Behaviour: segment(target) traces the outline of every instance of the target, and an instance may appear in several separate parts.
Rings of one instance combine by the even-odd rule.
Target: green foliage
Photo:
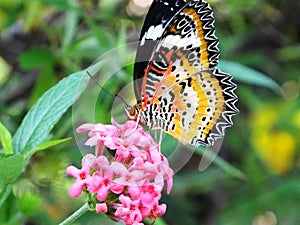
[[[51,147],[66,141],[66,139],[62,140],[56,140],[45,142],[46,139],[53,127],[82,91],[87,84],[87,80],[85,72],[84,71],[78,72],[64,79],[55,86],[45,93],[27,114],[13,138],[12,142],[14,151],[13,155],[6,155],[12,152],[11,142],[11,138],[9,133],[1,123],[1,138],[6,154],[0,159],[1,173],[0,171],[1,197],[1,202],[4,203],[5,198],[7,198],[11,189],[11,185],[21,174],[25,170],[26,163],[35,152],[41,150]]]
[[[60,144],[70,140],[72,138],[64,138],[66,139],[54,140],[44,142],[35,148],[34,148],[27,152],[26,153],[25,155],[28,157],[28,156],[32,155],[38,151],[46,150],[47,149]]]
[[[225,61],[221,61],[219,65],[219,67],[229,74],[233,74],[234,78],[242,82],[254,85],[256,85],[269,88],[278,93],[279,93],[280,89],[279,85],[273,80],[264,74],[261,73],[241,64],[233,62]]]
[[[217,165],[226,172],[232,176],[240,179],[244,180],[246,179],[246,175],[242,172],[235,168],[231,165],[225,161],[221,158],[217,156],[217,154],[210,150],[208,150],[202,147],[199,147],[195,149],[195,152],[201,155],[207,159],[208,160],[216,164]]]
[[[22,69],[27,70],[31,69],[42,68],[46,66],[50,66],[54,63],[54,59],[55,59],[51,52],[48,49],[44,48],[35,48],[28,50],[19,56],[19,64]]]
[[[2,157],[0,161],[1,170],[0,174],[1,180],[1,184],[3,188],[3,185],[7,185],[12,183],[21,175],[23,168],[25,164],[25,159],[23,155],[19,154],[14,154],[6,157]]]
[[[30,150],[37,147],[44,142],[55,124],[66,111],[72,104],[76,98],[87,84],[87,76],[83,70],[74,74],[64,79],[54,87],[45,93],[28,113],[22,122],[20,126],[16,132],[13,139],[13,145],[15,153],[20,153],[24,154]]]
[[[41,206],[42,204],[41,200],[38,194],[33,192],[25,192],[27,193],[22,196],[21,197],[18,202],[18,207],[22,213],[28,216],[31,216],[35,214]]]

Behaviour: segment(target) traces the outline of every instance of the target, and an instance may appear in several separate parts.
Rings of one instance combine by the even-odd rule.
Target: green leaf
[[[41,13],[43,9],[43,5],[38,1],[27,1],[25,2],[24,13],[24,30],[28,32],[30,30],[37,26],[40,26],[42,20],[37,20],[36,18],[40,17],[42,13]]]
[[[68,141],[72,139],[71,137],[69,138],[68,138],[56,140],[47,141],[43,143],[37,147],[27,152],[25,158],[27,158],[32,155],[38,151],[40,151],[45,150],[49,148],[60,144]]]
[[[116,9],[120,3],[122,1],[120,0],[113,0],[115,1],[107,0],[103,0],[99,2],[99,6],[102,10],[103,8],[103,14],[102,12],[100,16],[103,18],[106,18],[107,20],[112,19],[111,15],[116,11]]]
[[[10,133],[6,128],[1,122],[0,120],[0,140],[2,144],[4,151],[7,154],[11,154],[13,153],[12,142],[11,134]]]
[[[18,208],[22,213],[23,214],[27,216],[33,216],[39,213],[39,211],[43,201],[39,193],[34,191],[29,191],[25,193],[18,199]]]
[[[50,88],[57,83],[57,79],[55,76],[53,65],[50,64],[49,66],[45,66],[42,70],[40,74],[35,83],[32,93],[30,97],[29,105],[31,108],[38,99],[40,97]]]
[[[21,68],[25,70],[32,69],[40,68],[44,66],[48,66],[52,64],[53,64],[55,56],[47,49],[41,48],[33,48],[29,50],[21,54],[21,55],[18,60],[21,67]]]
[[[280,86],[273,80],[267,76],[251,68],[235,62],[227,61],[220,61],[219,66],[219,68],[225,72],[232,74],[232,76],[236,79],[249,84],[257,85],[269,88],[276,92],[280,93]]]
[[[78,21],[79,19],[79,13],[75,11],[69,10],[66,12],[65,23],[65,32],[63,38],[62,45],[63,49],[64,49],[70,45],[74,39],[76,35]],[[74,6],[75,7],[79,7],[77,1],[72,0],[70,1],[71,0],[67,1],[69,4]]]
[[[9,196],[11,194],[12,188],[13,185],[11,184],[7,184],[9,185],[0,182],[0,209],[1,209],[6,200]]]
[[[300,56],[300,44],[295,44],[297,45],[287,46],[280,49],[279,49],[278,53],[279,52],[280,59],[283,61],[296,60],[298,60]]]
[[[19,154],[14,154],[16,155],[10,155],[9,157],[3,158],[0,159],[0,177],[2,185],[5,184],[10,184],[14,182],[21,174],[23,170],[23,168],[25,164],[25,159],[23,155]]]
[[[83,9],[79,6],[73,4],[72,1],[53,0],[38,0],[41,2],[45,4],[51,5],[59,8],[60,9],[67,11],[76,11],[78,13],[82,13]]]
[[[26,115],[16,133],[13,138],[13,148],[16,153],[25,153],[34,148],[35,148],[45,141],[48,135],[53,127],[81,93],[87,85],[89,78],[84,71],[80,71],[75,73],[64,79],[45,93],[37,102],[30,111]]]

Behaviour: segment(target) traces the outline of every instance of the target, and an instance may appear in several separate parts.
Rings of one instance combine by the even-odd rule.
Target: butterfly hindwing
[[[165,87],[165,91],[154,96],[144,112],[147,121],[153,121],[148,125],[154,128],[160,128],[174,137],[179,141],[183,143],[195,146],[201,145],[210,146],[219,138],[224,136],[225,128],[232,126],[232,116],[239,113],[235,105],[237,98],[233,92],[237,86],[232,81],[232,76],[222,72],[218,69],[199,72],[185,79],[175,82],[170,75],[161,85]]]

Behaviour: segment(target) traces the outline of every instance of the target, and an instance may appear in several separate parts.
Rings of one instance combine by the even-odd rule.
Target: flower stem
[[[72,224],[81,216],[89,210],[89,206],[88,203],[85,203],[83,206],[76,211],[70,216],[58,225],[68,225]]]

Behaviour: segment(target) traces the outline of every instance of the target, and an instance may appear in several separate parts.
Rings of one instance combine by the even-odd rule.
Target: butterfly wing
[[[153,121],[148,124],[154,128],[160,128],[174,137],[179,141],[185,144],[190,144],[194,146],[202,145],[207,146],[213,145],[217,139],[224,136],[225,128],[232,126],[232,116],[239,113],[235,105],[237,98],[233,91],[235,90],[236,86],[232,81],[232,76],[222,72],[217,68],[212,70],[201,71],[192,75],[186,79],[180,80],[174,83],[173,79],[165,79],[161,86],[170,86],[160,95],[155,96],[151,99],[152,103],[148,105],[146,109],[143,113],[147,121]]]
[[[170,20],[166,25],[162,33],[153,49],[152,55],[144,74],[141,89],[141,104],[143,120],[152,128],[160,128],[176,138],[181,142],[190,144],[194,146],[203,145],[208,146],[213,145],[216,139],[223,136],[225,128],[232,125],[231,117],[238,112],[234,104],[238,98],[233,92],[236,87],[231,81],[232,77],[215,68],[218,62],[219,51],[217,47],[218,41],[214,34],[214,18],[210,6],[204,1],[190,1],[183,6]]]
[[[139,43],[136,56],[134,68],[135,93],[137,97],[141,98],[141,93],[142,79],[149,62],[151,59],[154,49],[158,42],[161,38],[167,24],[174,16],[178,11],[186,5],[186,0],[176,0],[172,1],[160,0],[154,0],[148,12],[144,21],[140,36]]]
[[[136,70],[136,72],[140,72],[140,74],[135,74],[135,79],[141,78],[136,84],[136,89],[137,95],[141,100],[146,96],[151,97],[160,94],[156,88],[156,93],[151,93],[151,89],[153,89],[153,81],[161,82],[166,78],[168,73],[176,74],[181,80],[188,77],[192,74],[205,69],[214,68],[218,62],[219,51],[217,46],[218,44],[218,40],[214,34],[214,18],[210,6],[204,1],[191,1],[193,2],[185,3],[181,8],[169,21],[165,26],[162,31],[159,31],[160,35],[155,41],[156,42],[155,46],[151,46],[147,51],[146,43],[153,43],[150,39],[144,43],[145,47],[143,47],[138,51],[137,56],[142,55],[141,51],[147,52],[146,55],[151,60],[146,61],[147,64],[146,69],[140,71]],[[148,32],[146,32],[141,39],[141,47]],[[166,71],[171,69],[173,71]]]

